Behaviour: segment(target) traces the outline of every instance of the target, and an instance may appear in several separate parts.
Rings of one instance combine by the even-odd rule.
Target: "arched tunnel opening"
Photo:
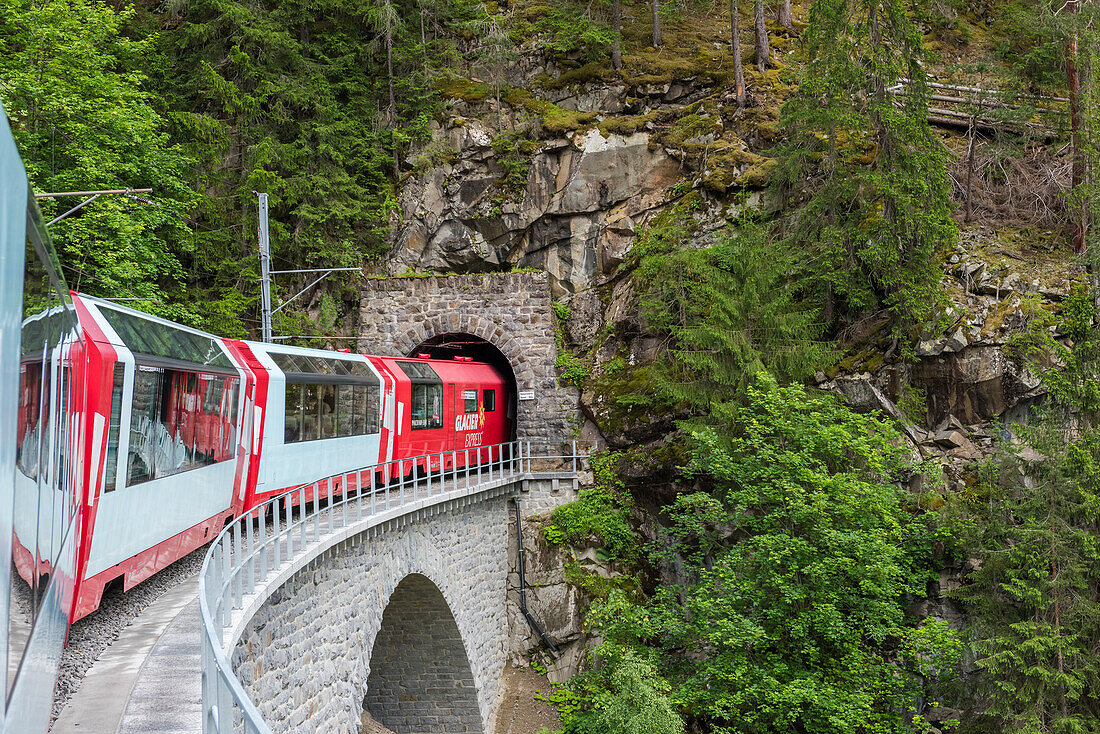
[[[509,360],[499,348],[491,342],[475,335],[458,332],[450,332],[431,337],[410,350],[408,356],[413,357],[424,353],[434,359],[453,360],[456,356],[469,357],[476,361],[488,363],[497,368],[507,381],[509,389],[508,417],[512,419],[512,441],[517,437],[517,382],[514,370]]]
[[[410,574],[401,581],[390,597],[371,653],[369,674],[363,708],[373,719],[397,734],[421,734],[483,732],[483,726],[474,678],[460,633],[446,600],[431,579],[418,574]]]

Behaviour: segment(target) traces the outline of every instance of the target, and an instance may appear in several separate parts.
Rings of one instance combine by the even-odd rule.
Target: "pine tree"
[[[963,494],[958,502],[963,528],[969,529],[963,551],[981,563],[960,595],[972,608],[973,636],[990,703],[989,711],[1008,733],[1093,731],[1100,713],[1100,666],[1095,655],[1100,646],[1100,546],[1096,541],[1100,526],[1100,392],[1094,378],[1100,368],[1100,335],[1094,323],[1096,312],[1087,294],[1079,289],[1064,303],[1062,332],[1073,340],[1072,350],[1049,338],[1045,344],[1065,367],[1043,374],[1052,400],[1028,426],[1013,425],[1017,442],[1004,448],[998,462],[987,466],[976,489]]]
[[[740,105],[744,105],[746,96],[743,62],[741,54],[740,31],[739,0],[730,0],[730,10],[731,52],[733,64],[736,99]]]
[[[691,406],[697,412],[706,412],[719,403],[737,399],[754,374],[767,369],[784,380],[800,380],[832,356],[828,345],[815,341],[821,330],[817,312],[799,302],[797,285],[788,279],[794,262],[785,252],[768,241],[764,229],[751,224],[739,232],[730,232],[708,249],[680,248],[677,233],[651,233],[637,246],[642,256],[638,269],[641,285],[641,311],[649,327],[669,336],[666,369],[657,376],[658,387],[666,400]]]
[[[779,25],[790,30],[794,28],[792,15],[791,11],[790,0],[781,0],[779,5],[778,16],[778,21]]]
[[[652,19],[652,46],[657,49],[661,44],[660,7],[660,0],[650,0],[651,13]]]
[[[921,36],[907,15],[902,0],[820,0],[811,6],[810,25],[803,37],[809,58],[798,93],[785,104],[782,117],[789,141],[779,152],[778,193],[790,208],[796,209],[788,223],[792,246],[814,254],[812,268],[816,273],[828,320],[833,314],[833,299],[838,296],[851,313],[887,307],[903,322],[924,322],[935,314],[940,298],[938,257],[957,232],[950,216],[950,183],[945,171],[946,151],[927,121],[928,95]],[[910,80],[900,106],[887,90],[904,76]]]
[[[764,4],[764,0],[754,0],[754,30],[756,63],[758,70],[761,74],[766,70],[770,57],[770,45],[765,24]]]

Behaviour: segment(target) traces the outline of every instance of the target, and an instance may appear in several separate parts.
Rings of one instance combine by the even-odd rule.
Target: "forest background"
[[[270,194],[273,252],[278,267],[380,267],[400,218],[399,193],[408,178],[451,155],[433,144],[433,131],[455,101],[481,105],[496,126],[502,185],[526,177],[525,163],[540,141],[600,122],[555,106],[517,83],[526,58],[548,61],[559,73],[541,86],[625,78],[703,24],[729,26],[730,54],[711,91],[744,116],[745,135],[768,141],[754,174],[766,183],[768,204],[714,241],[698,242],[688,202],[640,231],[627,260],[639,316],[663,345],[653,362],[589,374],[582,358],[562,350],[562,379],[613,395],[622,410],[665,416],[670,427],[637,481],[639,457],[627,449],[596,460],[596,485],[545,522],[545,540],[563,550],[594,545],[611,578],[571,562],[567,573],[586,597],[593,647],[589,667],[552,696],[566,733],[677,732],[1094,731],[1100,718],[1100,446],[1094,253],[1100,111],[1095,80],[1100,39],[1095,2],[1030,0],[877,0],[498,3],[469,0],[98,2],[91,0],[0,0],[0,94],[37,192],[151,186],[153,204],[127,197],[105,198],[52,228],[70,286],[229,336],[255,335],[258,325],[255,190]],[[902,434],[921,415],[921,394],[907,394],[897,415],[857,413],[806,383],[845,361],[844,333],[870,314],[886,319],[892,358],[913,360],[920,338],[948,312],[943,267],[975,212],[971,179],[990,163],[974,155],[981,144],[1000,156],[1063,171],[1054,195],[1038,189],[1033,223],[1048,232],[1076,286],[1051,309],[1035,305],[1011,346],[1013,358],[1042,377],[1046,395],[1024,426],[1003,424],[996,450],[968,465],[963,483],[947,487],[928,458],[907,450]],[[297,334],[328,334],[356,298],[356,279],[336,277],[317,300],[320,317],[288,307],[277,326]],[[967,96],[952,147],[938,131],[929,71],[996,94]],[[969,570],[951,599],[967,612],[964,624],[914,612],[946,567],[962,561]],[[524,108],[537,122],[518,131],[500,124],[504,108]],[[616,122],[624,130],[654,122],[646,113]],[[742,180],[707,184],[735,199]],[[66,202],[43,201],[46,215],[59,214]]]

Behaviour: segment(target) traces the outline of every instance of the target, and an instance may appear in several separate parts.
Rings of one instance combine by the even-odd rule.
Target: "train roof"
[[[212,334],[176,323],[105,300],[79,293],[74,295],[94,312],[98,313],[110,328],[106,333],[109,340],[117,346],[123,346],[134,353],[162,359],[208,367],[234,371],[238,368],[227,352],[220,338]],[[117,343],[110,339],[110,331],[118,338]]]
[[[388,367],[407,377],[411,382],[419,383],[455,382],[474,377],[484,381],[493,376],[503,384],[507,382],[506,378],[499,369],[490,363],[473,361],[468,358],[450,360],[415,357],[403,357],[379,356],[378,359],[386,363]]]

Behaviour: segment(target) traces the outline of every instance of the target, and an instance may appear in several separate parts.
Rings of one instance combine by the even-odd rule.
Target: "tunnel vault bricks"
[[[373,716],[399,734],[492,733],[498,708],[508,639],[507,588],[510,515],[506,489],[472,501],[456,501],[394,520],[333,547],[286,581],[250,619],[234,651],[232,667],[264,718],[277,734],[304,732],[358,734],[364,703]]]
[[[359,351],[403,357],[424,350],[420,348],[443,340],[459,344],[487,340],[507,358],[523,400],[518,401],[517,438],[544,445],[568,439],[574,435],[570,421],[577,415],[577,391],[558,386],[556,366],[555,317],[553,312],[548,274],[544,272],[368,279],[361,290]],[[433,356],[443,356],[447,353],[432,350]]]
[[[371,669],[364,705],[374,719],[397,734],[416,734],[429,731],[436,732],[459,733],[480,731],[482,724],[473,677],[457,624],[440,591],[428,578],[413,573],[403,579],[389,599],[371,657]]]

